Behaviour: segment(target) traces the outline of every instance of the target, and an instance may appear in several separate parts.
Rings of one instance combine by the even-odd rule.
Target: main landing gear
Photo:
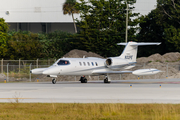
[[[104,78],[104,83],[110,83],[110,80],[109,82],[107,75],[105,79]]]
[[[86,80],[85,76],[81,76],[80,80],[78,80],[82,82],[80,83],[87,83],[87,78]]]
[[[52,81],[53,84],[56,84],[56,78],[53,78]]]

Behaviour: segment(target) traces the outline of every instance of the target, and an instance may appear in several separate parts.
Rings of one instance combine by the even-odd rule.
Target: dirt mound
[[[72,58],[82,58],[83,56],[86,57],[94,57],[103,58],[103,57],[95,53],[89,52],[88,52],[81,50],[73,49],[75,50],[72,50],[63,56],[63,57]]]
[[[175,62],[180,60],[180,53],[178,52],[174,52],[176,53],[167,53],[163,55],[163,56],[167,63],[168,62]]]
[[[180,60],[180,53],[176,52],[174,53],[167,53],[163,55],[158,54],[154,54],[148,57],[142,57],[137,59],[137,63],[143,63],[158,62],[164,63],[167,62],[176,62]]]

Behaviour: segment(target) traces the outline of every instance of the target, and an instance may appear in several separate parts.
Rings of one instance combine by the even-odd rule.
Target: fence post
[[[36,66],[38,69],[38,58],[36,61]]]
[[[143,69],[145,69],[145,65],[146,65],[144,62]],[[144,80],[144,75],[143,78]]]
[[[168,78],[168,64],[167,62],[166,69],[167,69],[166,78]]]
[[[121,73],[120,75],[120,81],[121,79]]]
[[[7,82],[9,82],[8,75],[8,70],[9,62],[7,65]]]
[[[2,57],[1,64],[1,73],[3,73],[3,59]]]
[[[50,65],[50,59],[48,59],[48,65]]]
[[[19,74],[20,72],[20,63],[21,61],[20,60],[22,59],[19,59]]]
[[[31,72],[30,73],[30,83],[31,81]],[[32,63],[30,65],[30,71],[31,71],[31,67]]]

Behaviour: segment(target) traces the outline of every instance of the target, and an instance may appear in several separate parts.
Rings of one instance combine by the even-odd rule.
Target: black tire
[[[83,77],[81,77],[79,81],[82,81],[83,79]]]
[[[104,83],[108,83],[108,79],[104,79]]]
[[[87,79],[85,77],[81,77],[79,81],[81,81],[81,83],[87,83]]]
[[[87,79],[84,79],[84,83],[87,83]]]
[[[53,79],[52,82],[54,84],[56,84],[56,79]]]

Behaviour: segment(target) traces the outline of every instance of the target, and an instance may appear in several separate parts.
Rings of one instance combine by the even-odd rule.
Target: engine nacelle
[[[105,62],[106,67],[110,68],[111,69],[118,70],[116,69],[121,69],[123,67],[128,65],[130,63],[126,60],[118,57],[109,57],[111,58],[107,58]]]

